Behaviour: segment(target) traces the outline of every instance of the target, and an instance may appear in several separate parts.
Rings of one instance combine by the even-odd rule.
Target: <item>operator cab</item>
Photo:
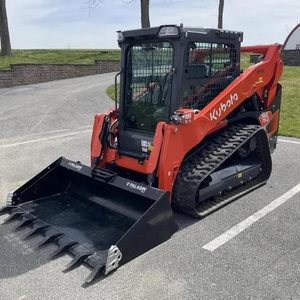
[[[170,123],[175,111],[181,108],[200,110],[204,107],[240,74],[239,63],[240,44],[242,40],[242,32],[225,31],[217,29],[188,28],[174,25],[167,25],[158,27],[128,31],[118,32],[118,41],[121,48],[120,111],[118,137],[118,154],[136,158],[142,163],[151,153],[154,133],[159,122]]]

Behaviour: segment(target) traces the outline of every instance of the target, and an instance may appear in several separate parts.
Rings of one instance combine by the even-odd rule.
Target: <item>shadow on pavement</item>
[[[30,232],[31,228],[24,228],[16,231],[14,229],[18,226],[19,222],[15,221],[3,224],[4,216],[0,218],[0,278],[1,279],[15,277],[37,268],[47,263],[51,260],[50,255],[57,247],[55,244],[51,243],[45,247],[37,248],[37,244],[44,238],[43,235],[38,235],[34,236],[29,239],[23,239],[29,231]],[[201,220],[202,219],[196,219],[178,212],[174,211],[174,217],[175,221],[179,227],[179,231],[192,225]],[[106,277],[97,279],[91,284],[84,284],[83,287],[88,287],[97,283]]]
[[[199,218],[197,219],[179,212],[178,212],[173,209],[174,219],[179,228],[178,231],[180,231],[188,227],[193,225],[198,222],[202,220],[204,218]]]
[[[49,262],[50,261],[49,256],[56,248],[56,246],[51,244],[45,247],[37,249],[37,243],[43,239],[43,236],[39,235],[33,237],[27,240],[24,240],[24,236],[31,230],[24,229],[15,232],[14,228],[18,225],[18,222],[13,222],[6,224],[2,224],[0,219],[0,266],[1,264],[0,273],[0,279],[9,278],[17,276],[39,267]]]

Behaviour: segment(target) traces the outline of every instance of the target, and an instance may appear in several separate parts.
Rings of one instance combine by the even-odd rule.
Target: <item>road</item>
[[[84,280],[90,272],[84,265],[68,273],[61,272],[71,259],[68,255],[49,261],[47,257],[57,246],[51,245],[35,251],[35,245],[42,237],[38,237],[25,241],[21,237],[26,233],[26,229],[13,233],[14,222],[0,227],[0,299],[46,299],[181,299],[300,299],[300,200],[300,184],[299,167],[300,139],[281,137],[277,149],[273,156],[273,174],[266,185],[221,209],[202,220],[195,221],[176,212],[174,217],[181,228],[170,240],[120,268],[110,276],[86,288],[81,287]],[[105,95],[105,88],[113,83],[114,73],[71,79],[0,90],[0,206],[5,204],[7,192],[15,189],[56,159],[61,156],[89,164],[89,145],[94,113],[104,111],[114,105]],[[5,219],[1,216],[0,223]]]

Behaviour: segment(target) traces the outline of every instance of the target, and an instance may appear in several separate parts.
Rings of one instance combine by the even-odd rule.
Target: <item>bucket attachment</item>
[[[51,256],[55,257],[64,252],[68,252],[73,255],[73,260],[66,266],[69,271],[82,263],[87,264],[94,269],[85,282],[90,284],[97,276],[105,275],[170,238],[178,228],[173,219],[173,215],[169,200],[169,192],[164,191],[123,178],[108,170],[97,168],[93,168],[66,159],[61,157],[13,193],[8,204],[0,210],[0,215],[6,213],[10,215],[6,222],[13,220],[19,220],[16,230],[27,227],[32,228],[25,238],[39,234],[43,234],[44,238],[37,246],[42,246],[52,242],[56,243],[58,247]]]

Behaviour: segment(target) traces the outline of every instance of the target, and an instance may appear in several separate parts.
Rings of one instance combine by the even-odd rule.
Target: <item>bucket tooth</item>
[[[33,236],[37,234],[41,233],[47,229],[50,228],[50,225],[43,224],[41,225],[37,225],[35,222],[34,225],[32,229],[24,238],[25,239],[31,238]]]
[[[72,261],[67,264],[65,268],[64,272],[67,272],[76,268],[77,267],[86,259],[91,255],[92,255],[92,252],[87,252],[87,253],[76,255],[72,260]]]
[[[14,230],[18,230],[27,226],[28,226],[34,222],[37,219],[33,217],[28,218],[30,217],[26,218],[22,221],[21,222],[18,226],[16,226]]]
[[[4,220],[4,223],[8,223],[19,218],[19,217],[25,215],[26,213],[24,212],[16,211],[12,213],[9,217]]]
[[[71,241],[73,242],[69,242],[61,244],[54,252],[50,254],[50,258],[53,258],[63,253],[63,252],[67,252],[69,249],[70,248],[76,245],[79,245],[77,244],[79,243]]]
[[[3,215],[11,212],[11,209],[12,211],[15,207],[16,209],[16,206],[5,206],[1,208],[0,211],[0,215]]]
[[[40,242],[38,243],[37,248],[44,246],[52,242],[53,242],[58,239],[63,237],[65,235],[62,233],[53,233],[55,234],[48,235]]]
[[[93,271],[90,274],[85,280],[85,283],[88,284],[92,283],[97,277],[104,273],[104,269],[105,265],[103,265],[105,264],[94,267]]]

